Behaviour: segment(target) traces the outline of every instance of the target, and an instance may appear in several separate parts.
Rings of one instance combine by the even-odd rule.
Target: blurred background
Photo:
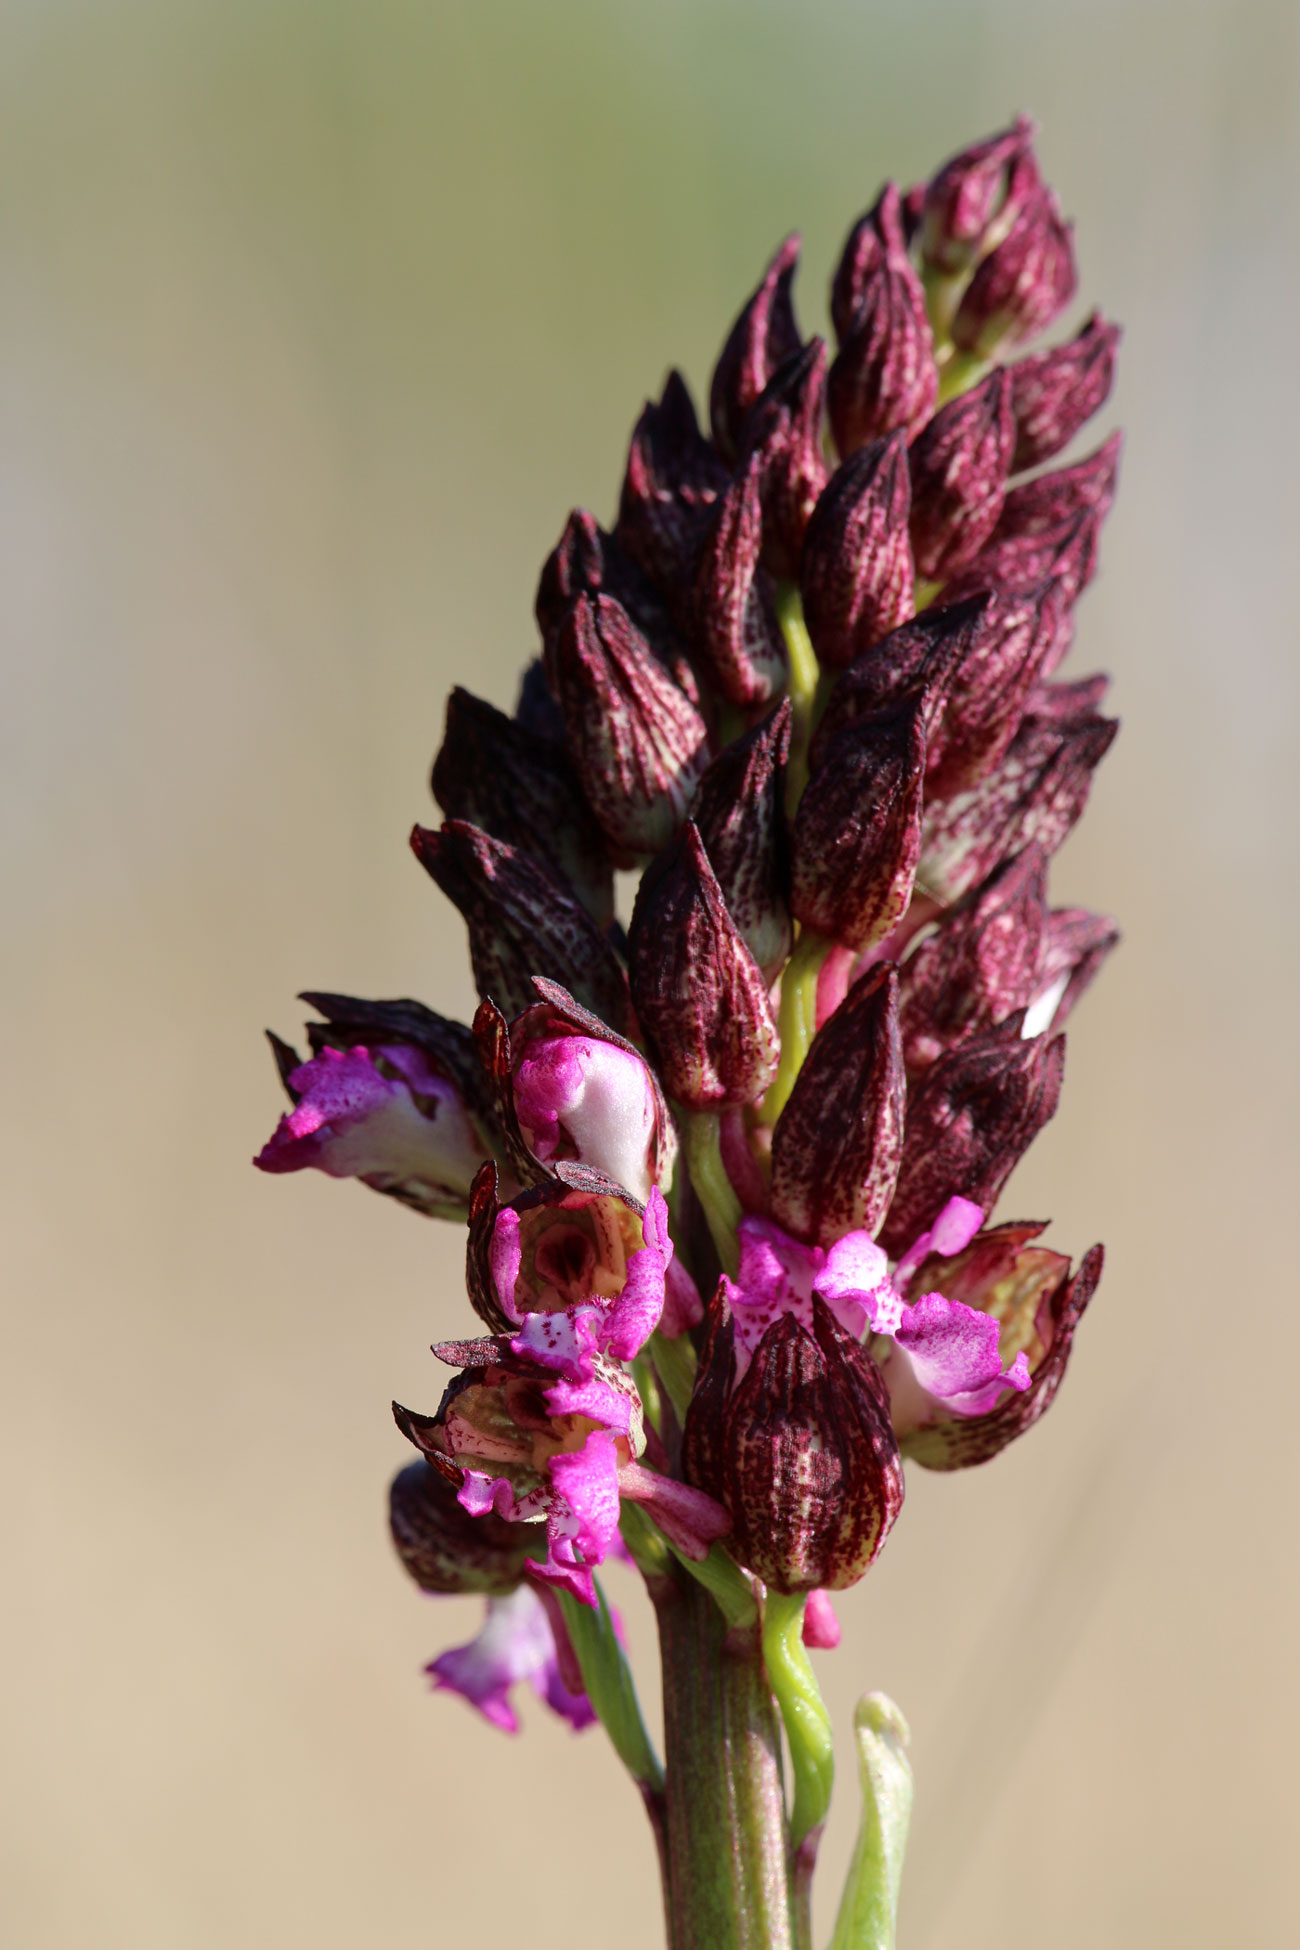
[[[876,1572],[843,1603],[844,1645],[820,1664],[844,1743],[819,1913],[828,1930],[856,1816],[848,1722],[860,1691],[885,1688],[910,1716],[919,1789],[900,1931],[905,1950],[1264,1945],[1300,1940],[1294,1860],[1298,1599],[1294,1393],[1300,1322],[1285,1241],[1296,1223],[1296,803],[1300,15],[1283,0],[804,0],[554,0],[4,0],[0,8],[0,609],[4,678],[0,935],[7,1017],[3,1562],[3,1941],[17,1949],[244,1950],[309,1942],[321,1950],[472,1930],[476,1945],[565,1945],[594,1930],[628,1950],[661,1943],[656,1878],[637,1800],[597,1733],[576,1738],[536,1708],[513,1743],[423,1685],[421,1664],[474,1629],[474,1604],[420,1598],[389,1556],[384,1490],[408,1452],[388,1420],[391,1395],[431,1409],[443,1384],[426,1344],[465,1325],[460,1238],[357,1187],[248,1169],[282,1107],[261,1027],[297,1034],[302,986],[471,1006],[461,924],[406,851],[453,680],[506,705],[531,646],[534,579],[572,504],[611,514],[632,419],[674,361],[701,392],[729,322],[784,233],[802,228],[801,320],[824,330],[826,285],[844,231],[890,173],[908,183],[1022,107],[1040,117],[1042,162],[1077,225],[1083,290],[1127,328],[1112,420],[1129,430],[1122,488],[1070,671],[1110,668],[1125,729],[1053,878],[1055,896],[1119,914],[1127,942],[1074,1020],[1064,1108],[1014,1180],[1002,1213],[1053,1217],[1052,1245],[1077,1253],[1104,1236],[1109,1270],[1053,1415],[987,1470],[910,1481],[908,1510]],[[628,1583],[620,1588],[653,1709],[651,1626]]]

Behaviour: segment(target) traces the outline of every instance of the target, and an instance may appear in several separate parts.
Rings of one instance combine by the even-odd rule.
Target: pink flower
[[[494,1725],[511,1734],[519,1732],[519,1722],[510,1697],[514,1685],[526,1680],[540,1699],[579,1731],[597,1718],[584,1691],[573,1692],[565,1682],[550,1621],[538,1594],[525,1584],[508,1596],[489,1600],[482,1628],[468,1644],[446,1651],[425,1668],[435,1689],[456,1692]]]

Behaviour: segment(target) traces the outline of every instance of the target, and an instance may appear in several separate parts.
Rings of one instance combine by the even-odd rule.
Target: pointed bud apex
[[[764,703],[785,685],[788,661],[767,575],[759,566],[763,540],[762,457],[754,453],[716,502],[696,560],[690,609],[690,635],[702,676],[729,703],[743,707]]]
[[[742,462],[757,455],[763,512],[763,564],[773,575],[797,580],[805,528],[828,477],[821,446],[826,384],[826,348],[821,338],[813,338],[778,369],[747,420]]]
[[[774,979],[790,953],[792,932],[789,905],[788,843],[783,802],[784,777],[789,750],[792,715],[790,700],[785,698],[771,716],[730,745],[713,762],[701,781],[691,812],[732,920],[769,982]]]
[[[1022,596],[1000,591],[990,594],[977,633],[967,653],[950,677],[941,724],[928,740],[926,797],[944,798],[969,789],[1000,763],[1016,735],[1029,697],[1040,675],[1068,645],[1068,622],[1061,594],[1049,581]]]
[[[444,739],[433,767],[431,786],[443,815],[474,824],[498,839],[543,858],[566,880],[602,928],[613,919],[613,874],[603,837],[565,752],[458,686],[448,699]]]
[[[522,1579],[538,1534],[532,1525],[508,1522],[491,1513],[472,1517],[459,1503],[456,1489],[427,1459],[420,1458],[398,1472],[390,1488],[390,1529],[397,1553],[409,1575],[422,1590],[436,1594],[469,1593],[499,1596],[513,1591]]]
[[[888,183],[874,209],[853,227],[834,279],[830,306],[840,348],[828,379],[828,410],[837,448],[843,456],[898,429],[911,436],[932,414],[938,385],[932,335],[920,282],[908,256],[897,188]]]
[[[962,574],[944,592],[949,600],[978,588],[993,588],[1023,594],[1050,580],[1056,587],[1066,611],[1070,610],[1095,573],[1098,556],[1101,517],[1097,509],[1087,509],[1038,532],[1007,534],[995,532]],[[1044,665],[1045,674],[1065,654],[1069,636],[1059,654]]]
[[[905,434],[900,432],[864,447],[838,468],[818,501],[808,524],[801,567],[801,590],[806,623],[820,662],[830,668],[843,668],[908,619],[913,613],[914,568],[908,529],[911,490]]]
[[[1025,204],[1005,238],[980,262],[960,301],[951,328],[953,343],[961,351],[987,358],[1003,347],[1030,339],[1049,326],[1073,298],[1078,284],[1071,227],[1062,220],[1056,198],[1044,185]]]
[[[932,1224],[949,1199],[958,1195],[987,1210],[993,1207],[1007,1178],[1035,1135],[1053,1116],[1058,1102],[1064,1063],[1064,1038],[1022,1038],[1023,1017],[1018,1013],[993,1029],[976,1033],[935,1061],[909,1099],[902,1162],[894,1199],[880,1234],[880,1243],[895,1257]]]
[[[1039,991],[1046,924],[1047,861],[1040,850],[1032,846],[997,871],[976,893],[942,919],[937,929],[922,942],[902,968],[900,1014],[903,1049],[909,1072],[917,1074],[962,1040],[1031,1005]]]
[[[1072,1278],[1068,1257],[1032,1244],[1044,1228],[1036,1224],[1010,1223],[979,1233],[965,1250],[948,1259],[936,1254],[924,1262],[916,1274],[917,1285],[994,1317],[1000,1325],[1000,1353],[1007,1359],[1024,1354],[1029,1370],[1029,1387],[1005,1392],[997,1405],[981,1414],[963,1416],[949,1412],[914,1388],[894,1397],[893,1409],[904,1453],[926,1468],[949,1470],[986,1462],[1040,1419],[1052,1402],[1065,1375],[1075,1330],[1099,1282],[1104,1258],[1101,1246],[1093,1246]],[[887,1377],[894,1395],[894,1355],[890,1356]]]
[[[898,1022],[898,974],[891,965],[879,965],[858,982],[815,1037],[773,1134],[771,1212],[776,1222],[805,1243],[827,1248],[850,1231],[875,1232],[893,1195],[902,1150],[905,1080]]]
[[[638,893],[630,931],[630,974],[638,1017],[655,1052],[668,1094],[690,1108],[709,1109],[755,1102],[764,1095],[775,1075],[780,1046],[764,976],[730,915],[696,825],[689,821],[676,844],[647,870]]]
[[[1071,466],[1047,472],[1008,492],[992,540],[994,546],[1005,539],[1055,533],[1089,511],[1102,521],[1113,503],[1123,436],[1117,431],[1095,452]]]
[[[981,382],[942,407],[917,438],[911,450],[911,535],[918,573],[930,580],[945,581],[972,560],[992,534],[1002,509],[1015,435],[1010,382],[1004,370],[998,367]]]
[[[1031,152],[1034,123],[1022,115],[1011,128],[965,149],[945,164],[926,187],[921,220],[921,251],[927,264],[948,276],[969,269],[1000,235],[1005,235],[1038,178]]]
[[[728,470],[712,445],[702,436],[688,389],[678,372],[672,372],[658,404],[648,403],[633,433],[622,491],[615,539],[662,591],[671,591],[689,571],[710,506],[727,484]]]
[[[872,1357],[840,1327],[819,1298],[812,1302],[813,1331],[786,1313],[765,1332],[738,1387],[730,1383],[735,1361],[721,1294],[712,1307],[709,1338],[686,1424],[683,1459],[688,1477],[729,1509],[734,1524],[729,1551],[774,1592],[845,1588],[860,1580],[878,1553],[902,1505],[904,1476],[890,1425],[884,1385]]]
[[[1064,449],[1087,420],[1104,404],[1112,388],[1120,327],[1105,322],[1100,313],[1094,312],[1074,339],[1063,345],[1024,357],[1010,368],[1016,439],[1011,472],[1017,473],[1039,465]]]
[[[587,511],[575,509],[541,573],[535,600],[535,613],[545,644],[550,647],[574,598],[580,594],[611,596],[623,606],[659,661],[697,705],[699,691],[682,642],[665,601],[648,577]],[[562,711],[557,736],[565,737]]]
[[[713,374],[710,391],[710,418],[714,441],[724,460],[733,465],[741,446],[745,418],[778,368],[803,345],[793,310],[792,285],[798,262],[801,238],[796,233],[787,238],[771,261],[760,284],[737,317]]]
[[[1086,805],[1093,770],[1107,751],[1118,728],[1117,722],[1096,715],[1094,694],[1088,686],[1076,698],[1073,686],[1051,685],[1032,693],[1028,710],[1001,764],[969,791],[926,807],[920,879],[937,900],[950,904],[985,880],[1001,861],[1032,843],[1051,856],[1063,841]]]
[[[1118,928],[1109,917],[1078,909],[1058,909],[1048,914],[1036,992],[1025,1025],[1032,1034],[1061,1030],[1074,1007],[1120,939]]]
[[[620,1033],[627,1027],[629,1008],[626,980],[614,951],[582,905],[549,866],[461,821],[450,821],[438,833],[416,826],[410,839],[417,858],[464,917],[469,931],[471,959],[478,993],[492,996],[507,1016],[518,1013],[535,999],[531,978],[535,973],[560,982]]]
[[[893,709],[923,689],[927,702],[925,725],[927,744],[939,724],[952,675],[967,662],[984,633],[984,615],[994,598],[986,591],[960,601],[933,606],[908,621],[859,656],[837,680],[810,749],[810,764],[816,770],[832,737],[878,711]]]
[[[792,910],[802,926],[860,952],[885,938],[908,906],[919,855],[921,810],[925,760],[925,693],[890,710],[871,715],[828,740],[799,803],[792,846]]]
[[[668,843],[681,823],[699,777],[707,763],[706,728],[697,710],[664,670],[620,603],[607,595],[578,595],[555,635],[548,660],[553,687],[563,707],[570,745],[587,797],[611,847],[624,856],[657,851]]]

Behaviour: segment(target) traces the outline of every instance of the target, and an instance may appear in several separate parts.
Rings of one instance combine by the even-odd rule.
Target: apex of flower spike
[[[908,254],[897,187],[887,183],[875,207],[856,224],[847,241],[832,287],[831,308],[839,349],[828,378],[828,409],[836,446],[844,456],[899,429],[909,437],[921,429],[933,410],[938,382],[932,334],[921,284]]]
[[[947,276],[969,270],[1010,228],[1040,182],[1032,151],[1035,123],[1022,114],[1011,127],[971,145],[951,158],[930,180],[925,189],[920,222],[920,248],[926,265]]]
[[[950,333],[957,350],[987,358],[1003,347],[1032,338],[1052,323],[1073,297],[1078,283],[1071,226],[1063,221],[1055,196],[1045,184],[1038,183],[1025,198],[1007,234],[983,257],[961,298]]]

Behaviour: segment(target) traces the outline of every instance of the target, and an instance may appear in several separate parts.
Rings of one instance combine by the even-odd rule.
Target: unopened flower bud
[[[945,581],[973,560],[993,532],[1002,509],[1015,436],[1010,381],[1004,369],[998,367],[981,382],[942,407],[917,438],[911,450],[911,536],[918,574],[934,581]]]
[[[1100,522],[1109,511],[1114,496],[1123,436],[1116,431],[1098,450],[1071,466],[1044,473],[1008,491],[993,539],[994,545],[1005,538],[1054,533],[1086,512],[1093,512]]]
[[[828,378],[828,411],[837,449],[844,456],[899,429],[909,436],[923,426],[933,410],[938,384],[932,334],[920,282],[908,256],[897,189],[888,183],[874,209],[858,221],[847,242],[832,286],[831,307],[839,348]]]
[[[1016,440],[1011,472],[1016,473],[1037,466],[1065,448],[1085,422],[1104,404],[1112,388],[1120,330],[1094,311],[1078,334],[1066,344],[1026,356],[1010,367]]]
[[[477,1593],[497,1597],[513,1591],[522,1579],[538,1535],[526,1524],[507,1522],[493,1514],[473,1517],[459,1503],[456,1487],[423,1457],[403,1468],[392,1481],[389,1502],[390,1528],[395,1548],[407,1572],[422,1590],[432,1593]]]
[[[716,501],[695,562],[690,609],[690,637],[702,676],[729,703],[744,707],[766,702],[786,683],[787,657],[767,574],[759,565],[763,541],[763,456],[754,452]]]
[[[940,723],[928,737],[926,797],[944,798],[968,789],[999,764],[1014,739],[1035,683],[1069,643],[1064,599],[1051,581],[1020,595],[1000,590],[989,594],[970,647],[949,678]]]
[[[755,1102],[764,1095],[776,1074],[779,1040],[764,975],[729,912],[697,827],[691,820],[674,846],[648,868],[638,893],[629,935],[630,977],[637,1014],[654,1051],[668,1094],[691,1109],[712,1109]]]
[[[701,434],[690,394],[679,372],[671,372],[659,404],[648,403],[633,433],[623,485],[615,537],[661,591],[670,592],[688,574],[710,506],[727,484],[729,470],[709,441]]]
[[[971,789],[950,799],[926,804],[919,878],[938,900],[948,905],[984,881],[1000,862],[1033,842],[1050,856],[1062,842],[1086,806],[1092,773],[1115,737],[1117,722],[1097,715],[1097,688],[1046,684],[1033,693],[1017,733],[998,767]]]
[[[940,722],[951,677],[965,664],[983,635],[984,616],[994,597],[985,590],[956,602],[946,601],[927,608],[859,655],[836,681],[810,748],[810,766],[816,770],[831,739],[850,726],[880,711],[893,709],[923,690],[926,698],[925,727],[928,742]]]
[[[707,758],[705,723],[696,708],[665,671],[621,604],[604,594],[591,597],[582,593],[574,600],[555,635],[547,660],[553,687],[563,707],[570,746],[588,800],[612,849],[624,857],[660,850],[679,827]]]
[[[1042,954],[1034,998],[1030,1002],[1026,1023],[1026,1033],[1039,1034],[1060,1029],[1120,938],[1117,926],[1110,917],[1081,909],[1065,908],[1051,911],[1047,916]]]
[[[792,721],[791,701],[783,699],[775,712],[722,751],[702,778],[691,812],[732,920],[769,982],[773,980],[789,955],[791,942],[788,843],[783,800]]]
[[[1000,235],[1005,235],[1037,179],[1031,152],[1034,123],[1022,115],[1011,128],[967,148],[949,160],[926,185],[920,228],[922,254],[927,264],[946,275],[961,273],[977,261]]]
[[[801,240],[797,233],[788,237],[774,256],[758,286],[735,321],[713,373],[709,404],[713,439],[724,460],[733,464],[741,447],[745,418],[777,370],[803,343],[793,309],[792,286],[797,267]]]
[[[813,338],[777,370],[747,419],[742,463],[757,455],[763,512],[763,564],[773,575],[797,580],[806,525],[828,478],[821,445],[826,385],[826,348],[821,338]]]
[[[1068,613],[1094,575],[1097,565],[1101,519],[1098,509],[1088,508],[1036,532],[994,533],[961,575],[944,592],[951,599],[977,588],[995,588],[1021,594],[1052,581]]]
[[[919,856],[925,757],[925,696],[922,692],[892,708],[867,716],[827,740],[798,806],[792,842],[792,910],[802,926],[860,952],[885,938],[908,906]]]
[[[909,1072],[917,1074],[963,1039],[1031,1006],[1038,989],[1046,925],[1047,860],[1039,848],[1032,846],[997,870],[978,891],[946,916],[903,965],[900,989],[900,1017],[903,1049]]]
[[[727,1507],[734,1526],[728,1548],[741,1564],[778,1592],[842,1589],[860,1580],[878,1553],[903,1502],[903,1473],[889,1420],[886,1391],[872,1356],[840,1327],[822,1301],[812,1300],[812,1331],[787,1312],[769,1327],[737,1382],[733,1328],[726,1300],[721,1294],[713,1302],[700,1376],[685,1422],[684,1463],[688,1479]]]
[[[1002,347],[1032,338],[1052,323],[1074,296],[1077,280],[1071,226],[1062,220],[1054,194],[1041,184],[1022,207],[1006,236],[982,259],[961,298],[950,331],[957,350],[987,358]]]
[[[1005,1181],[1035,1135],[1053,1116],[1058,1102],[1064,1063],[1064,1038],[1023,1038],[1023,1018],[1018,1012],[994,1028],[974,1034],[936,1060],[909,1096],[902,1162],[894,1198],[878,1238],[890,1255],[901,1254],[915,1237],[931,1225],[949,1199],[957,1195],[988,1211],[994,1205]]]
[[[893,1196],[902,1151],[905,1079],[899,1034],[897,971],[887,963],[872,970],[855,985],[816,1035],[772,1136],[771,1215],[779,1225],[805,1243],[827,1247],[850,1231],[875,1232]]]
[[[917,1270],[916,1283],[935,1294],[991,1315],[1000,1324],[999,1351],[1004,1360],[1025,1356],[1029,1386],[1004,1392],[996,1404],[976,1414],[957,1414],[916,1386],[903,1349],[890,1349],[885,1362],[894,1422],[904,1454],[928,1468],[947,1470],[984,1463],[1039,1420],[1053,1400],[1065,1374],[1075,1329],[1102,1276],[1103,1251],[1095,1245],[1072,1276],[1068,1257],[1033,1244],[1044,1229],[1040,1224],[1010,1223],[978,1234],[966,1249],[952,1257],[932,1256]]]
[[[458,686],[448,699],[444,739],[432,769],[432,792],[445,817],[470,822],[500,840],[544,858],[566,880],[602,928],[613,919],[613,874],[603,837],[565,752]]]
[[[556,980],[620,1033],[627,1027],[629,1006],[626,979],[615,952],[580,902],[546,863],[495,839],[470,824],[451,820],[438,832],[416,826],[410,839],[417,858],[464,917],[469,931],[471,959],[478,993],[492,996],[506,1015],[514,1015],[534,1001],[533,974]]]
[[[909,537],[910,480],[905,433],[901,431],[863,447],[837,469],[817,502],[806,531],[800,578],[805,620],[821,665],[842,669],[909,618],[913,611],[914,568]]]

